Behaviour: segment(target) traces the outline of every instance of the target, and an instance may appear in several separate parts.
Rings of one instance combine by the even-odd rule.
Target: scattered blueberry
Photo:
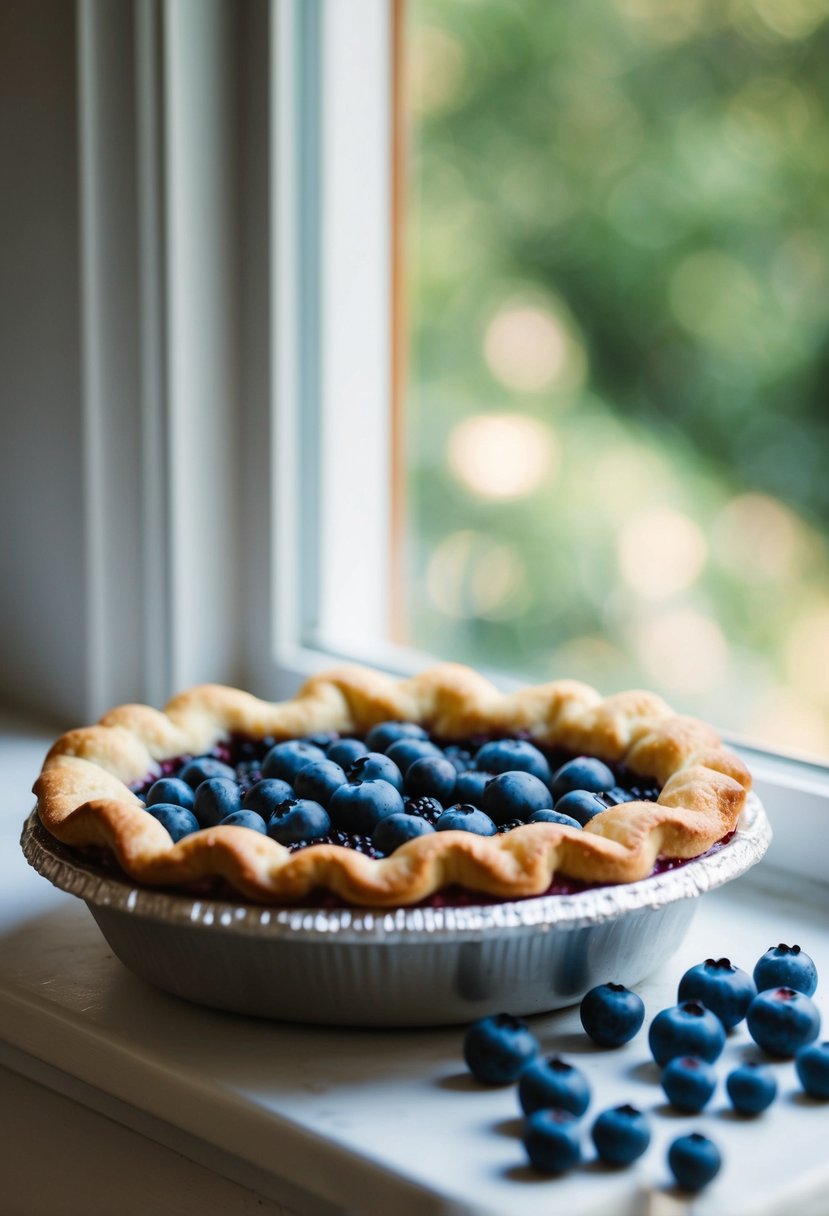
[[[350,767],[359,756],[367,754],[368,750],[366,744],[359,740],[350,738],[336,740],[326,750],[326,758],[337,764],[345,770]]]
[[[618,1047],[630,1041],[639,1031],[644,1021],[645,1007],[641,997],[621,984],[607,983],[595,987],[586,994],[580,1003],[580,1016],[583,1028],[589,1037],[599,1045],[607,1047]]]
[[[317,747],[326,752],[329,747],[339,739],[339,734],[335,731],[323,731],[314,734],[303,736],[300,741]]]
[[[548,788],[539,778],[526,771],[509,771],[498,774],[489,781],[485,788],[482,801],[482,809],[497,824],[515,818],[526,821],[535,811],[552,808],[552,797]]]
[[[331,823],[328,812],[318,803],[305,799],[289,799],[272,813],[267,824],[267,832],[270,837],[285,846],[302,841],[312,841],[326,835],[330,831]]]
[[[193,812],[177,805],[169,804],[154,804],[147,807],[147,812],[166,828],[174,843],[191,834],[200,830],[200,825]]]
[[[748,1030],[755,1042],[769,1054],[782,1057],[794,1056],[798,1050],[817,1038],[820,1028],[820,1014],[809,996],[789,987],[779,987],[760,992],[750,1005],[746,1017]]]
[[[146,807],[157,804],[167,804],[180,806],[191,811],[194,801],[194,788],[182,779],[171,778],[162,778],[154,783],[147,792],[145,796]]]
[[[805,1092],[813,1098],[829,1100],[829,1042],[822,1042],[801,1048],[796,1054],[795,1065],[798,1077]]]
[[[722,1158],[717,1146],[709,1139],[700,1133],[695,1132],[678,1137],[671,1143],[668,1153],[668,1163],[678,1185],[684,1190],[696,1192],[701,1190],[712,1181],[721,1168]]]
[[[260,780],[250,787],[243,797],[242,804],[242,809],[254,811],[267,820],[277,807],[289,799],[294,797],[294,790],[290,783],[281,779],[269,778]]]
[[[403,777],[401,771],[391,758],[380,752],[370,752],[357,758],[349,768],[347,774],[349,782],[358,783],[380,780],[385,781],[394,786],[399,792],[403,792]]]
[[[580,1116],[586,1111],[590,1100],[590,1088],[585,1076],[578,1068],[556,1055],[546,1058],[539,1057],[527,1065],[518,1078],[518,1096],[521,1107],[525,1114],[530,1114],[537,1110],[555,1108],[570,1111],[573,1115]]]
[[[486,786],[494,777],[492,773],[473,770],[459,772],[457,777],[455,789],[455,797],[459,802],[468,803],[481,807]]]
[[[402,738],[393,743],[386,750],[386,755],[397,765],[404,777],[407,773],[409,766],[419,759],[427,756],[440,757],[442,753],[438,747],[427,739],[421,738]]]
[[[426,730],[417,723],[388,721],[376,725],[370,729],[366,737],[367,750],[381,752],[386,752],[393,743],[404,738],[425,740],[428,736]]]
[[[241,807],[241,793],[235,780],[224,777],[214,777],[203,782],[196,788],[194,801],[193,812],[202,828],[214,826]]]
[[[244,827],[258,832],[264,835],[267,831],[266,823],[261,815],[253,811],[244,809],[240,809],[231,813],[220,821],[220,826],[235,826]]]
[[[716,1074],[712,1065],[696,1056],[681,1055],[672,1057],[665,1066],[661,1075],[661,1084],[668,1100],[676,1109],[686,1112],[697,1113],[703,1109],[712,1096],[716,1087]]]
[[[203,756],[191,760],[182,767],[177,777],[195,789],[203,782],[215,777],[221,777],[235,780],[236,775],[234,769],[229,765],[213,757]]]
[[[580,1131],[577,1119],[566,1110],[547,1109],[534,1112],[526,1121],[522,1140],[531,1163],[537,1169],[548,1174],[561,1174],[574,1167],[581,1159]]]
[[[817,986],[817,972],[814,962],[798,945],[790,946],[781,943],[770,948],[758,961],[754,969],[754,978],[758,992],[777,987],[789,987],[801,992],[810,997],[814,994]]]
[[[710,1063],[714,1062],[721,1054],[725,1044],[725,1032],[719,1018],[697,1001],[689,1001],[667,1008],[656,1015],[649,1028],[649,1044],[655,1060],[663,1068],[672,1057],[680,1055],[694,1055]]]
[[[374,830],[372,836],[372,842],[381,853],[388,855],[410,840],[424,835],[433,834],[436,828],[425,819],[408,813],[395,813],[380,820]]]
[[[458,804],[446,809],[438,818],[435,824],[436,829],[440,831],[451,830],[465,831],[484,836],[490,836],[496,834],[496,825],[483,811],[470,804]]]
[[[533,823],[552,823],[581,830],[583,825],[573,818],[567,815],[550,808],[542,808],[531,815],[528,822]]]
[[[686,971],[679,983],[678,996],[679,1001],[698,1000],[718,1016],[727,1032],[743,1020],[751,1002],[757,994],[757,989],[752,978],[724,957],[717,960],[709,959]]]
[[[525,1021],[505,1013],[479,1019],[467,1029],[464,1039],[463,1051],[466,1063],[475,1078],[483,1083],[491,1085],[504,1085],[516,1081],[523,1070],[539,1053],[538,1042]]]
[[[578,790],[597,793],[613,789],[617,785],[615,774],[606,764],[595,758],[582,756],[567,762],[558,769],[552,777],[551,784],[552,793],[556,802],[567,793]]]
[[[729,1073],[726,1079],[726,1088],[733,1107],[740,1113],[750,1115],[758,1114],[765,1110],[775,1099],[777,1092],[777,1081],[772,1071],[768,1066],[751,1061],[738,1066]]]
[[[453,803],[457,776],[457,771],[448,759],[441,757],[426,756],[414,761],[407,770],[405,780],[406,793],[414,797],[425,796],[436,798],[445,805]]]
[[[262,768],[263,776],[267,778],[278,778],[291,782],[305,765],[326,759],[325,753],[321,748],[301,740],[288,740],[275,744],[265,756]]]
[[[380,820],[395,813],[404,813],[403,797],[393,785],[383,780],[373,780],[356,784],[348,783],[339,787],[331,798],[328,809],[332,823],[338,828],[346,832],[371,836]]]
[[[599,1158],[607,1165],[622,1167],[630,1165],[644,1153],[649,1145],[651,1137],[649,1124],[645,1115],[632,1105],[626,1104],[603,1111],[596,1119],[591,1130],[591,1136]]]
[[[475,768],[497,774],[519,771],[531,774],[546,785],[551,781],[551,772],[549,764],[542,752],[528,741],[517,739],[502,739],[486,743],[478,751],[475,757]]]
[[[313,762],[303,767],[297,774],[294,780],[294,790],[298,798],[313,800],[326,807],[335,791],[346,782],[346,775],[341,766],[329,759]]]
[[[577,790],[566,793],[555,802],[555,810],[559,813],[576,820],[581,826],[585,826],[595,815],[604,812],[607,808],[598,794],[581,790]]]

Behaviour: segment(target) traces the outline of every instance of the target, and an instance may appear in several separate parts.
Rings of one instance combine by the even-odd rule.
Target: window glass
[[[538,680],[572,675],[607,691],[638,685],[656,688],[679,708],[704,715],[729,732],[794,753],[829,757],[829,73],[829,0],[593,0],[588,4],[552,4],[547,0],[408,0],[403,74],[408,154],[405,257],[410,345],[406,401],[408,641],[439,654]]]

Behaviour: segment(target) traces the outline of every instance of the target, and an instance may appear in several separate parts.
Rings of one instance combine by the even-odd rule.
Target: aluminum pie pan
[[[634,985],[667,960],[680,944],[701,895],[740,876],[762,858],[771,840],[771,828],[759,800],[752,793],[732,840],[715,852],[639,882],[567,894],[469,906],[384,909],[279,907],[217,900],[135,886],[128,878],[85,861],[45,831],[35,810],[25,823],[21,843],[28,862],[54,885],[84,900],[117,957],[133,972],[154,985],[197,1003],[256,1016],[338,1025],[415,1026],[465,1022],[502,1009],[525,1016],[575,1003],[593,984],[610,981]]]

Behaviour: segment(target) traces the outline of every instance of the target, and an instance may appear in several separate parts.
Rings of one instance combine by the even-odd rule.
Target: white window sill
[[[700,1128],[719,1143],[725,1162],[721,1177],[693,1206],[698,1216],[783,1216],[821,1212],[829,1177],[822,1118],[800,1094],[791,1061],[774,1064],[781,1094],[763,1118],[747,1123],[731,1116],[721,1085],[708,1111],[698,1117],[667,1114],[643,1033],[619,1052],[594,1052],[581,1034],[575,1008],[531,1019],[544,1048],[578,1059],[594,1088],[593,1111],[628,1100],[652,1115],[653,1145],[637,1168],[616,1173],[587,1166],[558,1181],[542,1178],[526,1168],[513,1089],[483,1090],[470,1081],[462,1064],[462,1028],[374,1032],[294,1026],[234,1017],[178,1001],[137,981],[114,959],[83,903],[53,888],[25,864],[16,842],[27,799],[20,804],[6,800],[0,917],[0,1063],[49,1089],[182,1156],[182,1176],[194,1163],[301,1216],[360,1211],[366,1215],[441,1213],[474,1216],[536,1216],[540,1203],[579,1216],[686,1211],[668,1188],[665,1145],[682,1131]],[[829,973],[829,888],[804,881],[782,883],[762,865],[740,881],[700,898],[691,931],[675,957],[638,987],[650,1015],[675,1001],[676,981],[687,967],[710,955],[727,955],[746,968],[775,941],[799,942]],[[106,1206],[108,1199],[100,1143],[87,1156],[94,1199]],[[750,1044],[743,1027],[731,1035],[717,1072],[721,1079]],[[18,778],[41,748],[39,736],[3,742],[17,756]],[[43,1161],[43,1145],[35,1142],[15,1173],[19,1187]]]

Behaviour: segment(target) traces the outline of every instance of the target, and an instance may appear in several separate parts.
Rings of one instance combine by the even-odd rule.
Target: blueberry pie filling
[[[371,906],[462,903],[564,892],[643,878],[719,848],[734,831],[751,781],[743,765],[704,723],[676,715],[652,693],[626,693],[605,700],[584,685],[563,681],[505,696],[470,669],[449,664],[400,683],[364,668],[344,669],[311,679],[294,700],[272,705],[234,689],[203,685],[173,700],[162,714],[145,706],[120,706],[94,726],[66,734],[51,749],[35,787],[41,819],[51,832],[71,847],[105,849],[133,879],[188,890],[211,881],[252,899],[294,903],[334,900]]]

